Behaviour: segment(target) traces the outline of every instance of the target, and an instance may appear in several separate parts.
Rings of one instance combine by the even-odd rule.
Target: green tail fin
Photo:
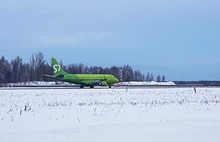
[[[56,59],[55,58],[51,58],[52,62],[53,70],[56,77],[62,75],[66,75],[69,74],[65,72],[58,63]]]

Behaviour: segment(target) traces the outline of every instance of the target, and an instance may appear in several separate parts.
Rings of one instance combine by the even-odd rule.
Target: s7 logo
[[[54,66],[53,64],[54,73],[56,73],[60,71],[61,70],[61,66],[57,64],[55,64]]]

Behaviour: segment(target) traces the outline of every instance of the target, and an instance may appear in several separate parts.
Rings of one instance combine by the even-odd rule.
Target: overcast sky
[[[156,75],[160,74],[164,75],[170,80],[220,80],[220,0],[0,0],[0,56],[4,55],[9,61],[19,55],[27,63],[32,53],[43,52],[48,62],[52,56],[63,61],[64,64],[77,63],[82,63],[88,65],[108,66],[128,64],[144,73],[151,72]]]

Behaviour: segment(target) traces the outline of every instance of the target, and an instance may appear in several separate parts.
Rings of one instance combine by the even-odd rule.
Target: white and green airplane
[[[89,86],[90,88],[94,88],[94,86],[109,86],[110,89],[112,85],[116,83],[119,83],[119,81],[114,75],[108,74],[70,74],[64,71],[58,63],[56,59],[54,58],[52,58],[52,63],[54,74],[54,76],[52,76],[44,75],[50,77],[63,81],[75,84],[79,84],[80,86],[80,88],[84,88],[84,86]]]

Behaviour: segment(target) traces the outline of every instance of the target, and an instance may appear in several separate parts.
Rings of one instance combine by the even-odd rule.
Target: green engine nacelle
[[[108,84],[104,81],[103,80],[100,84],[100,86],[108,86]]]

